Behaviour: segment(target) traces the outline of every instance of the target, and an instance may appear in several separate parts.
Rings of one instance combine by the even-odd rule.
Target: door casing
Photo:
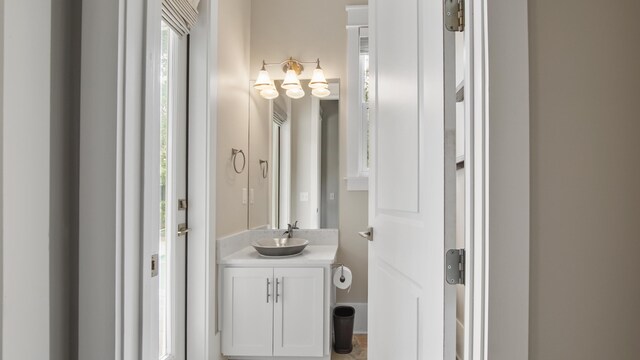
[[[468,237],[473,237],[476,251],[472,260],[474,291],[470,303],[473,308],[472,359],[528,359],[529,197],[529,85],[527,0],[521,0],[471,0],[466,3],[467,30],[472,41],[466,58],[473,63],[465,77],[470,82],[465,90],[465,99],[469,99],[466,112],[474,115],[467,136],[467,164],[473,158],[475,169],[466,186],[473,191],[473,205],[467,209]],[[188,286],[188,354],[197,358],[208,358],[207,354],[220,354],[220,347],[215,310],[215,246],[209,246],[215,232],[215,177],[212,173],[215,169],[216,136],[215,125],[217,121],[215,110],[217,85],[216,63],[217,45],[217,0],[201,0],[199,26],[192,33],[190,89],[202,91],[190,99],[191,129],[199,138],[190,138],[190,162],[201,163],[204,167],[190,172],[190,191],[195,199],[201,194],[204,200],[191,205],[190,222],[194,228],[190,241],[189,284],[202,287]],[[510,225],[508,232],[499,228],[505,222]],[[505,253],[517,253],[517,257],[500,257]],[[506,306],[499,299],[511,299]],[[204,227],[196,230],[196,223]],[[497,209],[510,209],[506,213]],[[519,294],[513,297],[514,289]]]

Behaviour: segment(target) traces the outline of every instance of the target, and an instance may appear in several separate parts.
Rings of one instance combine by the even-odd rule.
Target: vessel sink
[[[254,241],[252,245],[260,255],[268,257],[279,257],[294,256],[301,253],[309,243],[309,241],[301,238],[290,238],[284,237],[282,238],[268,238]]]

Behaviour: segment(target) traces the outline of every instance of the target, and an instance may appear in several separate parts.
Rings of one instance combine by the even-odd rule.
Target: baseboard
[[[337,306],[351,306],[355,309],[354,330],[354,334],[367,334],[368,330],[368,303],[338,303]]]

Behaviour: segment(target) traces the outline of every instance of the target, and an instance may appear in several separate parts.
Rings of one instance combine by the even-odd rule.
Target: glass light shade
[[[263,90],[271,88],[272,84],[271,85],[271,80],[269,74],[266,70],[261,70],[258,75],[257,79],[253,87],[257,90]]]
[[[281,86],[284,89],[290,90],[289,89],[301,88],[300,82],[297,75],[294,70],[290,69],[286,71],[286,74],[284,80]]]
[[[300,87],[301,88],[296,88],[288,89],[286,92],[287,96],[293,99],[299,99],[305,96],[305,94],[304,90]]]
[[[312,90],[312,95],[317,97],[319,98],[323,98],[328,96],[332,93],[326,88],[316,88]]]
[[[327,88],[328,84],[325,77],[322,69],[318,67],[318,68],[314,69],[313,73],[312,78],[309,84],[309,87],[313,89],[322,88]]]
[[[274,99],[278,97],[279,95],[279,93],[275,87],[270,87],[260,91],[260,95],[264,98],[268,100]]]

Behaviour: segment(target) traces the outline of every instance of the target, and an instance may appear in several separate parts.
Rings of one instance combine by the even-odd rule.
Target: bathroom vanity
[[[296,236],[310,240],[310,244],[301,254],[292,257],[264,258],[250,245],[253,240],[282,234],[276,230],[252,230],[219,240],[220,291],[219,304],[220,308],[219,325],[222,341],[222,353],[230,359],[324,359],[329,360],[331,355],[331,311],[335,304],[335,291],[331,279],[338,246],[338,230],[299,230]]]

